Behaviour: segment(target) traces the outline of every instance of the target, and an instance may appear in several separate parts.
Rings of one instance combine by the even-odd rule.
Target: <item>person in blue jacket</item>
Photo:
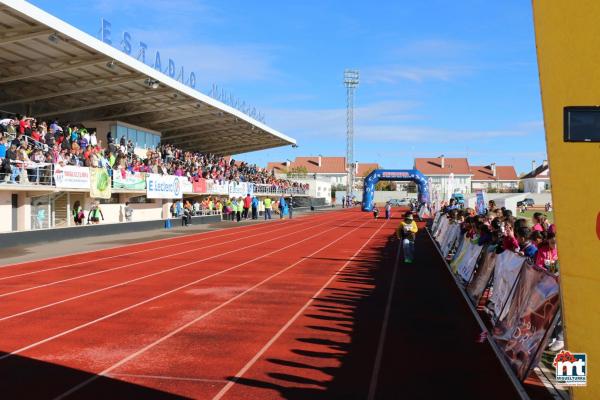
[[[252,210],[252,219],[255,220],[258,218],[258,210],[259,202],[256,196],[254,196],[253,195],[251,204]]]
[[[286,214],[287,216],[288,210],[287,204],[284,197],[282,195],[279,200],[280,219],[283,219]]]

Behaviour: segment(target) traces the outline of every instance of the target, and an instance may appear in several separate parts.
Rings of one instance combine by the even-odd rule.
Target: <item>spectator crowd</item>
[[[34,118],[19,115],[0,119],[0,182],[52,184],[51,168],[52,164],[105,168],[109,171],[109,175],[120,174],[124,177],[127,172],[141,172],[185,176],[192,182],[205,179],[222,184],[230,182],[244,182],[269,185],[275,189],[287,189],[291,188],[308,189],[308,185],[285,179],[276,179],[274,172],[258,166],[217,155],[198,152],[185,151],[169,144],[162,144],[155,148],[147,149],[144,159],[134,152],[135,143],[123,137],[114,139],[112,132],[107,133],[107,144],[97,138],[96,133],[76,124],[67,124],[59,125],[58,121],[38,121]]]

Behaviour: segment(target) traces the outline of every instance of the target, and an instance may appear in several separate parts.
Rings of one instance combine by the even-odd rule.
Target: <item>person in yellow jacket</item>
[[[397,231],[397,237],[402,240],[403,249],[404,255],[404,263],[412,263],[414,256],[414,243],[416,235],[418,231],[418,227],[413,218],[413,213],[409,211],[405,213],[404,220],[400,224]]]

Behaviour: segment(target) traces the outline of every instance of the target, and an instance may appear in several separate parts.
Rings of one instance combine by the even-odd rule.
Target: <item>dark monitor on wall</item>
[[[564,108],[564,142],[600,142],[600,106],[572,106]]]

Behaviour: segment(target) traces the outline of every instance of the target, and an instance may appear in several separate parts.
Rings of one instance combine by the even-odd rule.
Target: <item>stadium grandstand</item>
[[[142,209],[136,213],[143,220],[167,218],[173,199],[194,196],[200,202],[201,196],[214,195],[232,197],[252,192],[260,195],[307,194],[307,185],[274,177],[272,171],[232,159],[230,155],[288,145],[296,146],[296,141],[246,114],[206,95],[156,69],[26,2],[10,0],[0,0],[0,18],[3,28],[0,34],[0,162],[0,231],[10,231],[69,226],[73,223],[71,216],[77,207],[88,209],[100,203],[115,210],[109,222],[124,221],[117,211],[130,201]],[[167,187],[167,193],[150,193],[154,189]]]

